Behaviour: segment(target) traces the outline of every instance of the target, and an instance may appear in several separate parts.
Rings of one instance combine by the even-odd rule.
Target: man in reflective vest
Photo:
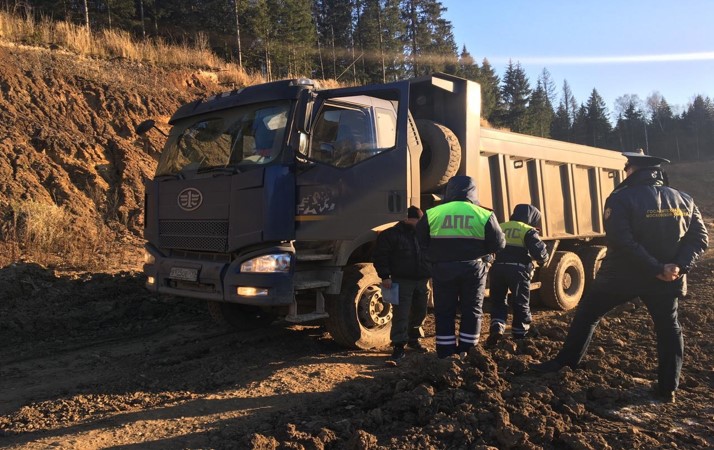
[[[490,271],[490,299],[492,303],[490,333],[486,343],[487,347],[495,346],[505,332],[509,304],[513,310],[512,335],[513,339],[521,339],[527,336],[535,336],[537,332],[531,325],[532,318],[529,305],[531,276],[534,268],[532,260],[534,259],[542,264],[548,260],[548,252],[535,227],[539,225],[542,213],[534,206],[520,203],[515,208],[508,222],[500,224],[506,239],[506,247],[498,256]]]
[[[476,188],[472,178],[467,176],[453,176],[447,184],[444,203],[428,210],[417,224],[417,236],[421,247],[432,263],[432,272],[436,326],[436,348],[438,357],[444,358],[457,353],[465,353],[479,341],[484,293],[488,268],[482,257],[499,251],[505,247],[505,237],[493,212],[478,205]],[[461,319],[457,341],[455,322],[457,307],[460,307]]]

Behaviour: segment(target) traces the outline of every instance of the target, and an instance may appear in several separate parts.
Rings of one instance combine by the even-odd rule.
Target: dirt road
[[[537,377],[525,370],[530,362],[553,355],[563,337],[572,313],[536,312],[544,337],[517,343],[507,338],[494,350],[473,350],[466,360],[439,360],[432,354],[409,354],[405,363],[395,369],[384,366],[387,351],[353,352],[338,348],[319,325],[293,326],[280,322],[256,333],[233,333],[213,325],[203,304],[188,300],[152,297],[142,288],[143,278],[137,273],[59,275],[33,264],[20,264],[0,269],[0,362],[0,446],[4,448],[148,448],[396,448],[478,448],[479,444],[503,448],[705,448],[714,446],[714,355],[711,338],[714,262],[710,256],[691,277],[691,295],[680,305],[687,351],[678,404],[666,405],[651,402],[648,390],[656,369],[654,335],[644,306],[636,304],[621,309],[602,322],[582,370]],[[433,323],[427,323],[427,345],[433,350]]]

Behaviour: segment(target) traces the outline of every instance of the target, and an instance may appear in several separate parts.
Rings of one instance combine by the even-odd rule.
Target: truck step
[[[302,254],[298,252],[296,255],[297,261],[324,261],[333,259],[333,254],[318,254],[312,253]]]
[[[294,323],[300,323],[312,321],[329,317],[329,314],[325,312],[320,313],[320,312],[315,311],[310,313],[302,314],[289,315],[285,317],[286,321]]]
[[[328,281],[320,280],[302,280],[295,283],[294,290],[305,290],[326,287],[330,286],[332,284]]]

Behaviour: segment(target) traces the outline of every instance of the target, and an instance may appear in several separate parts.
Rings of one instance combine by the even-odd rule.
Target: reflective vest
[[[427,214],[430,231],[430,237],[434,239],[447,238],[466,238],[483,240],[485,236],[485,226],[491,216],[492,212],[466,201],[452,201],[427,210]]]
[[[516,221],[511,221],[500,224],[500,226],[505,235],[507,245],[519,247],[525,247],[525,237],[527,232],[533,228],[533,227],[522,222]]]

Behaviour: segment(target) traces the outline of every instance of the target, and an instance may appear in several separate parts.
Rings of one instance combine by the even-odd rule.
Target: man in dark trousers
[[[381,279],[383,289],[390,289],[394,283],[399,285],[399,295],[398,304],[393,305],[393,316],[390,336],[393,348],[393,353],[387,362],[394,365],[405,356],[405,346],[418,351],[426,351],[419,341],[423,334],[422,325],[427,314],[429,267],[424,254],[420,250],[415,233],[415,225],[424,214],[418,207],[412,206],[408,208],[407,218],[379,234],[373,254],[373,262],[376,270]]]
[[[417,234],[422,250],[426,251],[432,266],[436,328],[436,348],[438,357],[444,358],[457,353],[464,354],[478,342],[480,335],[483,301],[488,267],[481,257],[500,251],[505,247],[504,235],[493,212],[478,205],[476,188],[471,176],[453,176],[447,184],[444,203],[428,210],[417,225]],[[455,322],[457,307],[460,307],[461,319],[457,343]]]
[[[604,220],[607,242],[607,252],[591,289],[579,304],[564,345],[555,359],[533,366],[534,371],[545,372],[557,371],[564,366],[576,367],[584,356],[598,322],[604,315],[615,307],[639,297],[646,306],[653,320],[657,338],[658,370],[658,382],[654,394],[658,400],[671,403],[675,401],[675,392],[678,386],[684,348],[681,328],[678,319],[678,299],[686,293],[686,275],[708,246],[708,235],[700,213],[690,196],[667,186],[660,164],[670,161],[641,153],[623,153],[628,158],[625,167],[626,178],[607,199],[604,212]]]
[[[509,221],[499,225],[505,234],[506,246],[498,255],[490,270],[490,299],[492,303],[490,333],[486,343],[486,347],[494,347],[505,332],[509,304],[513,308],[512,336],[516,339],[521,339],[527,336],[535,336],[538,331],[531,325],[532,319],[529,302],[531,278],[534,269],[533,260],[543,265],[548,259],[547,247],[540,238],[537,227],[541,220],[541,212],[534,206],[520,203],[514,209]]]

